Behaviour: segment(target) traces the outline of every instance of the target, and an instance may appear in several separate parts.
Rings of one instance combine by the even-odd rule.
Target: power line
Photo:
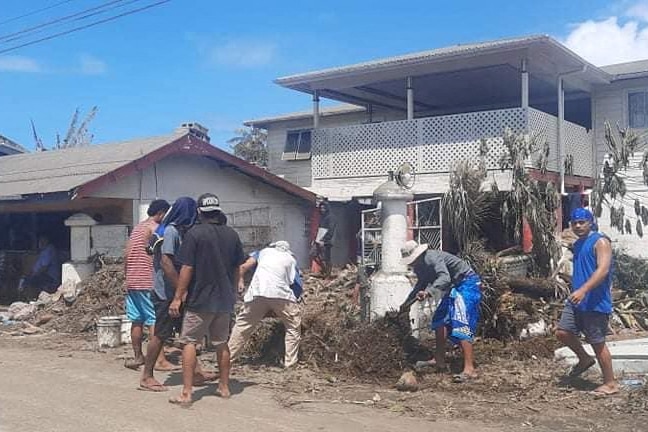
[[[38,33],[51,26],[68,21],[77,21],[116,9],[141,0],[132,0],[123,4],[117,4],[122,2],[125,0],[113,0],[102,5],[86,9],[79,12],[51,20],[22,30],[8,34],[0,36],[0,42],[6,43],[28,37],[30,33]]]
[[[19,20],[23,18],[31,16],[47,10],[49,10],[64,4],[74,1],[75,0],[64,0],[49,6],[26,13],[22,15],[11,18],[1,21],[0,20],[0,25],[6,24],[12,22]]]
[[[33,45],[50,40],[95,26],[118,19],[122,17],[130,15],[144,11],[169,2],[172,0],[162,0],[155,3],[136,9],[135,9],[116,15],[88,24],[81,26],[75,27],[71,29],[28,42],[8,48],[0,50],[0,54],[2,54],[13,51],[20,48]]]

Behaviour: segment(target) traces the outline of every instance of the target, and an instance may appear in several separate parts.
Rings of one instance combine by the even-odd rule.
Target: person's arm
[[[183,265],[182,266],[179,274],[177,287],[174,298],[169,307],[169,312],[172,317],[180,317],[180,308],[183,300],[188,292],[188,288],[193,276],[193,266]]]
[[[174,262],[174,258],[180,246],[180,238],[176,229],[172,227],[165,229],[164,238],[160,253],[161,253],[160,264],[166,279],[170,284],[173,290],[177,289],[179,275]]]
[[[452,287],[452,282],[449,271],[445,263],[441,258],[436,257],[429,261],[425,261],[428,265],[432,266],[436,276],[435,280],[430,284],[426,284],[422,289],[418,295],[419,299],[423,299],[427,297],[431,297],[436,290],[445,293]]]
[[[257,265],[257,261],[254,256],[251,255],[246,259],[244,263],[240,265],[235,273],[235,277],[236,285],[240,294],[245,291],[245,287],[244,278],[248,271],[249,271]]]
[[[577,305],[581,303],[585,297],[586,294],[601,284],[607,276],[610,270],[612,259],[612,249],[609,240],[605,238],[600,238],[595,245],[595,252],[597,260],[597,268],[587,281],[570,295],[569,299],[573,304]]]
[[[170,284],[173,290],[177,290],[179,275],[173,262],[173,255],[166,254],[162,254],[160,262],[164,275]]]

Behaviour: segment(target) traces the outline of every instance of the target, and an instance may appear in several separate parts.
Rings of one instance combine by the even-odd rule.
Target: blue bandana
[[[591,222],[589,223],[594,223],[594,218],[592,213],[588,210],[588,209],[580,207],[582,208],[577,208],[572,211],[570,220],[573,222],[581,220],[585,220]]]

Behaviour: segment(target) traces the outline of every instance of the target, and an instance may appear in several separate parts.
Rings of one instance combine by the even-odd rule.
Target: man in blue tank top
[[[619,389],[614,377],[611,355],[605,343],[608,326],[609,317],[612,312],[612,298],[611,294],[613,266],[612,248],[609,239],[597,231],[592,213],[584,208],[576,208],[571,215],[571,228],[578,238],[574,245],[574,256],[572,286],[572,291],[565,305],[556,333],[557,338],[571,349],[579,357],[579,363],[569,371],[568,376],[573,377],[579,376],[594,365],[595,361],[584,349],[578,336],[583,333],[588,343],[592,345],[603,374],[604,384],[593,390],[595,394],[605,396],[618,393]]]

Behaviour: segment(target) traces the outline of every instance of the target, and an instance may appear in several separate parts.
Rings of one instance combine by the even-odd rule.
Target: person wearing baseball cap
[[[445,370],[445,348],[447,339],[461,347],[464,357],[464,367],[462,373],[455,375],[453,381],[460,383],[476,377],[473,352],[473,342],[480,314],[481,292],[481,280],[467,262],[447,252],[429,249],[427,244],[420,244],[413,240],[408,240],[401,249],[401,263],[411,267],[417,277],[417,282],[408,298],[416,297],[421,301],[433,296],[442,296],[441,300],[433,316],[430,328],[435,331],[436,350],[434,359],[418,363],[417,367],[433,365],[440,370]]]
[[[618,393],[619,389],[614,376],[611,355],[605,343],[609,325],[609,318],[613,309],[611,292],[614,266],[612,249],[610,240],[597,230],[593,215],[587,208],[576,208],[571,215],[570,222],[572,230],[578,239],[573,246],[573,266],[572,291],[565,304],[556,333],[557,338],[572,350],[578,357],[579,363],[571,368],[567,375],[571,378],[579,376],[597,363],[584,349],[579,338],[581,332],[592,347],[603,373],[604,383],[593,391],[594,395],[605,396]]]
[[[200,223],[193,226],[185,235],[177,258],[181,266],[174,298],[169,307],[169,314],[174,317],[181,317],[180,307],[184,301],[185,307],[180,342],[184,345],[182,355],[183,377],[183,388],[180,394],[168,401],[183,406],[188,406],[192,404],[193,377],[197,361],[196,356],[196,346],[207,334],[216,348],[220,376],[216,394],[224,398],[229,398],[230,394],[229,384],[230,354],[227,343],[229,337],[230,319],[236,300],[236,289],[239,267],[246,259],[239,236],[226,222],[218,197],[210,192],[200,196],[197,201],[197,212]]]

